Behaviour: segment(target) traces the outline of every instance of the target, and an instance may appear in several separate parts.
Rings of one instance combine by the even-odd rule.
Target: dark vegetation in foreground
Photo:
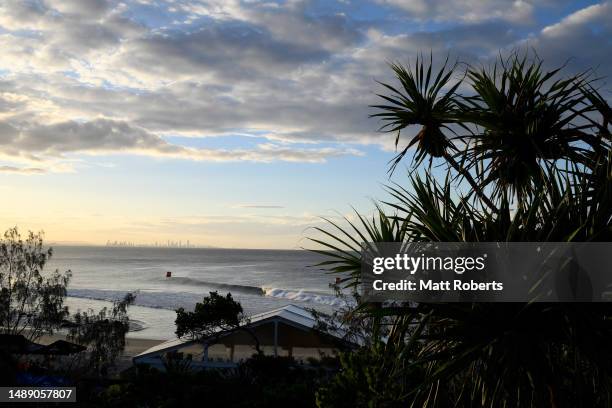
[[[111,307],[105,307],[98,311],[88,310],[79,310],[71,312],[65,304],[71,272],[46,271],[45,267],[54,252],[44,246],[42,233],[30,233],[24,239],[16,227],[5,232],[0,242],[0,385],[58,385],[81,378],[100,380],[112,375],[125,347],[125,335],[129,330],[128,308],[134,301],[134,296],[128,293],[124,298],[113,303]],[[49,336],[60,333],[66,340],[61,339],[45,347],[40,341],[45,336]]]
[[[113,378],[80,377],[64,370],[55,372],[47,370],[37,371],[34,367],[30,371],[37,379],[46,378],[52,382],[37,382],[26,385],[46,386],[76,386],[78,403],[70,406],[131,408],[136,407],[195,407],[199,406],[214,407],[263,408],[281,406],[285,407],[308,408],[315,406],[315,392],[329,380],[337,369],[337,361],[329,360],[318,366],[305,368],[286,357],[255,356],[236,368],[211,370],[195,372],[184,366],[168,364],[165,372],[146,366],[133,367]],[[16,384],[5,377],[1,385]],[[35,406],[57,406],[52,404],[39,404]]]
[[[404,158],[410,159],[410,175],[405,185],[388,185],[389,198],[380,204],[372,219],[358,215],[356,222],[332,223],[331,229],[320,229],[326,238],[316,240],[330,260],[322,265],[333,273],[344,274],[343,289],[353,292],[360,281],[360,242],[611,242],[612,192],[611,108],[598,89],[602,84],[591,71],[566,77],[561,69],[546,70],[537,58],[515,53],[490,67],[461,69],[445,63],[437,70],[430,60],[419,58],[413,66],[392,65],[399,86],[384,84],[387,90],[375,116],[383,120],[383,129],[395,134],[400,153],[391,161],[391,173]],[[392,304],[361,304],[345,316],[347,321],[366,318],[373,319],[372,344],[343,359],[342,368],[336,378],[317,393],[320,407],[356,406],[381,407],[612,407],[612,303],[500,303],[490,304],[396,303]]]
[[[144,366],[123,375],[124,382],[112,385],[96,397],[94,406],[115,407],[190,407],[194,406],[255,407],[281,407],[309,408],[315,406],[315,391],[330,379],[332,366],[323,365],[306,369],[301,367],[288,357],[255,356],[237,368],[224,370],[210,370],[194,373],[190,371],[171,368],[165,373]]]

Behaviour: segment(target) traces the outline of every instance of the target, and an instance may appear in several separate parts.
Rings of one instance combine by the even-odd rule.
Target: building
[[[0,352],[4,352],[9,354],[26,356],[64,356],[79,353],[87,349],[81,345],[63,340],[58,340],[46,345],[33,342],[29,340],[23,335],[5,334],[0,334]]]
[[[264,355],[293,357],[299,363],[307,364],[310,359],[318,359],[322,356],[334,356],[339,349],[353,348],[357,346],[344,340],[341,333],[324,333],[316,329],[316,318],[308,311],[293,304],[281,308],[252,316],[239,330],[221,331],[205,340],[175,339],[159,344],[134,357],[133,361],[135,365],[145,364],[164,370],[167,359],[188,361],[192,369],[236,367],[239,363],[249,358],[256,353],[256,338]]]

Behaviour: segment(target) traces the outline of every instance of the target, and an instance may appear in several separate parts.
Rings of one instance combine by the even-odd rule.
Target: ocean
[[[229,292],[239,301],[248,315],[273,309],[292,303],[303,307],[329,310],[342,304],[341,300],[335,297],[328,284],[336,278],[312,266],[324,259],[319,254],[301,250],[255,250],[233,249],[167,248],[70,246],[54,246],[53,256],[45,269],[71,270],[73,274],[69,287],[67,303],[71,311],[90,309],[97,310],[124,296],[128,292],[136,293],[136,303],[128,310],[134,328],[127,337],[158,339],[174,338],[175,309],[179,307],[190,309],[212,290],[224,294]],[[172,274],[171,279],[165,276],[169,270]]]

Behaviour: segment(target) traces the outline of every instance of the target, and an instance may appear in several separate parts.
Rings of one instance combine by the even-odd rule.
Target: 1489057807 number
[[[20,401],[27,402],[76,402],[76,391],[75,387],[0,387],[0,402],[16,402]]]

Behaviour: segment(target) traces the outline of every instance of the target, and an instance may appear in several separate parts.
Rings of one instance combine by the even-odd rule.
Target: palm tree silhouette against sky
[[[601,84],[591,71],[564,77],[563,67],[547,71],[537,56],[516,52],[489,66],[479,68],[444,62],[437,71],[432,60],[418,57],[413,65],[390,64],[400,86],[382,84],[389,93],[379,95],[385,102],[373,106],[379,110],[373,116],[382,120],[382,130],[395,134],[399,152],[390,162],[390,172],[396,171],[401,160],[409,160],[410,174],[406,185],[388,185],[389,199],[379,204],[374,219],[359,216],[356,223],[347,219],[348,229],[336,223],[321,229],[327,240],[318,240],[330,260],[321,265],[335,275],[342,274],[345,287],[356,291],[360,282],[360,242],[542,242],[611,241],[612,185],[610,105],[598,90]],[[393,386],[370,384],[372,401],[381,406],[404,406],[545,407],[610,406],[612,399],[612,306],[608,303],[457,303],[408,303],[397,305],[358,305],[353,315],[379,316],[388,329],[388,341],[371,349],[371,359],[383,368]]]

